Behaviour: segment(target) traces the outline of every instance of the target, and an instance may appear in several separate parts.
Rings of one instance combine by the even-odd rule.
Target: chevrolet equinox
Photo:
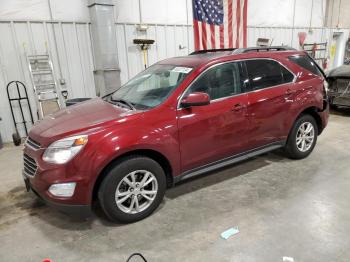
[[[47,203],[66,212],[87,215],[91,212],[91,205],[94,200],[98,200],[107,217],[113,221],[134,222],[149,216],[160,204],[167,188],[185,179],[199,175],[278,148],[283,148],[289,157],[295,159],[305,158],[313,151],[318,137],[327,125],[329,113],[327,98],[327,84],[322,70],[305,52],[283,47],[227,49],[198,51],[186,56],[167,59],[151,66],[136,76],[113,93],[103,98],[95,98],[61,110],[37,123],[31,130],[25,144],[23,175],[27,189],[32,191]]]

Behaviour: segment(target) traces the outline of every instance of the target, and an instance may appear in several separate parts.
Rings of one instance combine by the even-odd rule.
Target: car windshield
[[[172,92],[176,89],[190,72],[191,72],[192,68],[172,65],[162,65],[158,64],[150,67],[136,76],[112,94],[109,100],[112,102],[125,105],[132,109],[132,108],[142,110],[153,108],[157,106],[167,99]]]

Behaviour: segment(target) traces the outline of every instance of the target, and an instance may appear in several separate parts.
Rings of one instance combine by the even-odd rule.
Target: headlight
[[[88,136],[86,135],[81,135],[79,136],[75,136],[62,139],[55,142],[50,145],[45,151],[43,156],[43,160],[50,163],[61,164],[67,163],[70,160],[77,154],[78,154],[88,141]]]

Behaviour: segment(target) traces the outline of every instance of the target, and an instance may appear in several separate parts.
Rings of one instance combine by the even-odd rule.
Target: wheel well
[[[298,118],[302,115],[308,114],[314,117],[315,120],[317,124],[318,130],[318,135],[320,135],[322,133],[323,129],[322,120],[318,113],[317,114],[318,109],[315,107],[310,107],[301,112],[301,113],[298,117]]]
[[[98,191],[99,188],[103,180],[111,169],[116,165],[121,162],[127,157],[134,155],[141,156],[149,157],[150,158],[157,162],[163,169],[166,176],[167,182],[167,187],[171,187],[173,185],[173,181],[172,170],[170,163],[166,157],[160,153],[156,151],[152,150],[133,150],[135,151],[131,151],[119,156],[111,161],[100,173],[95,183],[93,191],[93,200],[97,199]]]

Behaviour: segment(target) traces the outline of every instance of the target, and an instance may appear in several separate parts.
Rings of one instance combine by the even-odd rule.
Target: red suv
[[[146,218],[161,204],[166,189],[183,180],[282,147],[292,159],[306,158],[313,150],[317,139],[327,124],[329,114],[324,76],[322,71],[306,53],[283,47],[226,50],[210,50],[195,52],[188,56],[172,58],[159,62],[139,74],[112,94],[104,98],[95,98],[67,108],[47,117],[33,127],[25,144],[23,173],[26,186],[48,203],[64,211],[85,215],[91,212],[91,203],[97,198],[108,217],[114,221],[131,222]]]

